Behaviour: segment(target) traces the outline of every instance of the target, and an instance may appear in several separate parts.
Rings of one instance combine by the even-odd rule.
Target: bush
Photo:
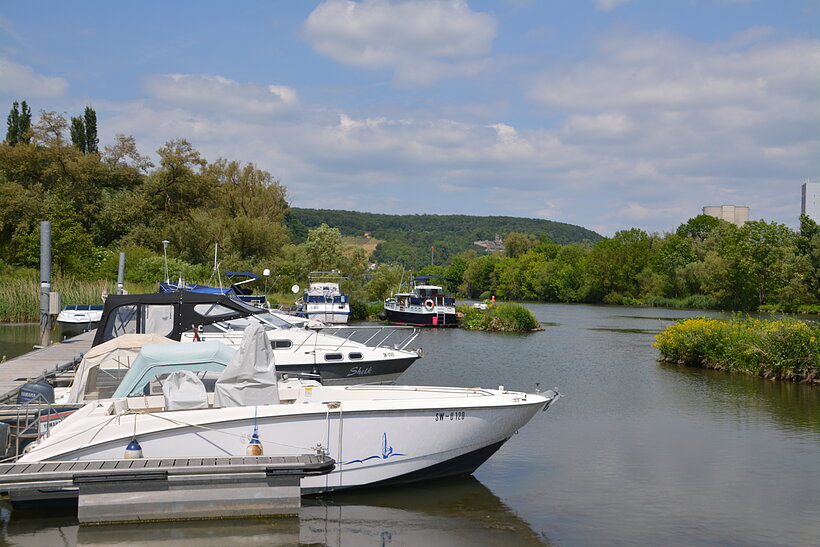
[[[462,325],[465,329],[504,332],[528,332],[540,329],[539,324],[529,309],[519,304],[496,304],[491,306],[486,310],[479,310],[466,305],[459,306],[459,310],[463,315]]]
[[[663,359],[691,366],[698,366],[775,378],[820,383],[820,327],[792,319],[772,321],[736,318],[726,321],[699,317],[678,322],[657,335],[654,345],[660,350]]]

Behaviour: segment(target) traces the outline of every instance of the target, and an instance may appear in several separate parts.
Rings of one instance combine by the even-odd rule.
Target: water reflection
[[[7,505],[2,509],[3,525],[0,543],[12,546],[137,546],[166,545],[200,547],[210,545],[320,545],[332,547],[370,545],[437,545],[458,546],[495,545],[538,546],[548,544],[475,477],[462,478],[397,488],[364,490],[304,498],[298,517],[245,520],[219,520],[96,526],[79,526],[73,515],[43,517],[33,513],[13,512]]]

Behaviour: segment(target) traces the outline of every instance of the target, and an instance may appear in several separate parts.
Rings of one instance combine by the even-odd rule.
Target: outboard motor
[[[54,388],[50,384],[43,382],[29,382],[20,387],[18,394],[17,404],[25,404],[30,402],[41,403],[54,403],[55,397]]]

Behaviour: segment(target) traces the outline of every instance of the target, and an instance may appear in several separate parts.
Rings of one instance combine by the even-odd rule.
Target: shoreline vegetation
[[[487,309],[481,310],[468,305],[458,305],[456,310],[462,314],[461,327],[468,330],[478,330],[494,332],[516,332],[514,333],[541,331],[543,329],[530,310],[521,304],[512,303],[496,304],[488,304]]]
[[[820,385],[820,324],[812,324],[795,319],[766,320],[736,317],[729,320],[721,320],[699,317],[678,322],[657,335],[654,345],[661,353],[661,361],[693,367],[699,367],[758,376],[766,379],[783,380]]]

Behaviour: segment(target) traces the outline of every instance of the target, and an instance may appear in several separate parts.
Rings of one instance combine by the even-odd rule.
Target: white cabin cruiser
[[[234,347],[239,346],[245,327],[251,324],[262,324],[273,348],[276,366],[281,373],[316,375],[327,385],[391,383],[422,355],[420,349],[408,349],[419,333],[411,329],[404,330],[363,327],[355,327],[358,334],[366,332],[370,336],[363,342],[354,341],[352,332],[345,338],[313,329],[299,328],[272,313],[224,295],[180,291],[139,295],[110,295],[106,301],[104,313],[93,342],[94,347],[124,334],[133,333],[155,333],[177,341],[194,342],[217,340]]]
[[[340,287],[340,282],[346,278],[341,276],[338,272],[332,272],[312,272],[309,276],[309,286],[305,290],[301,300],[297,302],[296,315],[328,324],[347,324],[350,313],[349,297],[342,293]]]
[[[323,386],[315,382],[292,378],[277,382],[272,350],[261,326],[251,325],[238,351],[219,343],[146,345],[111,398],[89,403],[50,429],[48,435],[31,445],[19,462],[115,459],[123,458],[127,446],[136,440],[145,458],[220,457],[245,454],[251,437],[258,438],[265,456],[303,454],[319,450],[337,461],[336,469],[328,475],[302,478],[303,494],[355,487],[396,484],[472,473],[540,410],[545,410],[560,396],[555,392],[532,394],[496,389],[410,386]]]
[[[96,328],[102,316],[103,310],[103,305],[65,305],[56,318],[63,334],[67,336],[72,336]]]

